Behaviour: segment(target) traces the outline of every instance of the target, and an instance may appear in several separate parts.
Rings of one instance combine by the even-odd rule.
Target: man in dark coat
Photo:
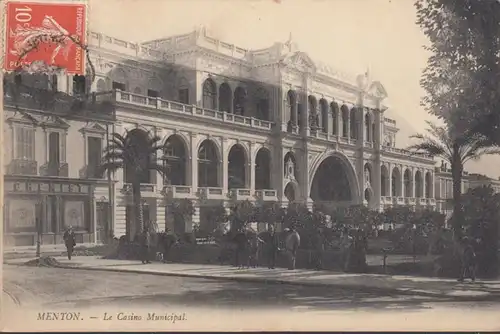
[[[313,237],[314,261],[314,265],[316,270],[320,270],[323,269],[323,264],[322,260],[325,246],[325,237],[322,228],[318,229]]]
[[[458,281],[463,282],[465,278],[470,278],[473,282],[475,281],[476,267],[476,256],[472,242],[468,237],[463,237],[463,250],[461,263],[461,267],[460,276]]]
[[[173,246],[178,244],[179,242],[178,238],[174,235],[168,234],[163,234],[160,239],[161,246],[163,250],[163,258],[162,262],[165,263],[167,262],[167,258],[170,250]]]
[[[76,245],[76,239],[72,226],[69,226],[65,232],[63,236],[63,240],[64,240],[66,248],[67,248],[67,255],[69,260],[71,260],[72,255],[74,248]]]
[[[275,269],[277,255],[279,250],[279,241],[278,234],[276,233],[273,225],[269,225],[267,231],[263,233],[262,238],[264,242],[264,247],[269,269]]]
[[[150,255],[150,251],[151,237],[149,230],[145,228],[142,236],[141,245],[141,260],[143,264],[150,263],[149,259]]]

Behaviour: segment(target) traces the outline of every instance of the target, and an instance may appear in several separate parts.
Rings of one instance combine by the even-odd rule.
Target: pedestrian
[[[67,251],[68,260],[71,260],[74,248],[76,245],[76,239],[72,226],[69,226],[66,230],[63,236],[63,240],[64,240]]]
[[[467,236],[462,239],[463,245],[463,251],[462,255],[461,264],[460,276],[458,280],[459,282],[463,282],[466,278],[470,278],[474,283],[476,274],[476,254],[471,240]]]
[[[341,245],[340,243],[341,251],[341,261],[343,270],[346,271],[350,268],[349,267],[351,260],[351,255],[353,243],[353,237],[352,237],[350,232],[347,227],[346,227],[343,232],[341,238]]]
[[[285,249],[286,249],[289,256],[289,270],[295,270],[296,266],[296,258],[297,254],[300,244],[300,236],[293,225],[289,228],[285,228]]]
[[[141,256],[141,260],[143,264],[150,263],[149,258],[150,254],[150,250],[151,236],[148,228],[144,228],[144,230],[142,235]]]
[[[268,229],[263,238],[264,244],[265,242],[266,257],[268,265],[268,269],[275,269],[277,255],[279,250],[279,242],[278,235],[275,231],[274,225],[269,224]]]
[[[325,240],[322,228],[318,228],[314,233],[312,236],[312,248],[313,252],[312,261],[313,268],[317,270],[321,270],[322,268],[322,260],[324,249]]]

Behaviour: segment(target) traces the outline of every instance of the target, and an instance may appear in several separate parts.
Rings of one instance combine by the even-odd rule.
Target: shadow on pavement
[[[191,307],[228,308],[259,308],[260,310],[281,308],[286,309],[303,308],[313,310],[341,310],[364,309],[371,311],[420,310],[432,308],[425,303],[456,302],[455,298],[437,298],[413,296],[405,296],[396,294],[364,292],[351,289],[302,287],[285,285],[273,285],[231,282],[217,282],[205,281],[203,290],[193,290],[135,295],[130,291],[122,296],[74,300],[70,300],[60,303],[50,303],[50,307],[71,307],[120,306],[132,304],[136,307],[164,306],[171,305]]]

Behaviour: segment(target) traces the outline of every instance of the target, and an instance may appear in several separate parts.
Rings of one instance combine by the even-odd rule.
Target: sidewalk
[[[395,276],[371,274],[361,274],[297,269],[293,271],[281,268],[271,270],[264,268],[239,269],[229,266],[171,263],[166,264],[160,263],[142,264],[138,261],[103,259],[93,256],[74,257],[71,261],[64,257],[55,257],[62,267],[66,268],[147,274],[169,276],[240,281],[269,284],[287,284],[319,287],[357,289],[365,291],[383,292],[387,294],[399,294],[472,299],[493,299],[500,300],[500,280],[494,281],[478,281],[474,283],[460,283],[452,279],[406,276]],[[16,265],[22,265],[31,259],[18,259],[4,260],[5,264]]]

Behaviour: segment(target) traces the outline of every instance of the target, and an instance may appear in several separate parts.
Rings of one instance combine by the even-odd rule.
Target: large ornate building
[[[96,33],[90,34],[91,57],[97,76],[90,89],[99,92],[113,91],[116,121],[108,131],[145,138],[154,134],[164,139],[166,160],[172,172],[166,180],[154,171],[141,176],[146,219],[156,221],[161,229],[170,222],[166,207],[176,198],[192,198],[196,208],[193,220],[204,224],[205,207],[223,203],[228,207],[235,201],[250,200],[258,204],[274,200],[285,206],[291,201],[299,201],[311,206],[315,203],[338,206],[361,203],[378,210],[393,205],[435,208],[434,189],[434,160],[422,154],[413,154],[395,147],[396,123],[385,116],[387,94],[382,84],[366,74],[348,76],[312,59],[292,42],[276,43],[267,49],[249,50],[218,40],[202,27],[188,34],[137,44]],[[90,152],[102,152],[105,142],[91,144],[85,136],[86,128],[80,124],[68,123],[57,154],[67,163],[70,176],[79,178],[78,172],[90,162]],[[113,180],[99,198],[113,207],[110,224],[116,236],[125,235],[131,210],[130,176],[126,170],[115,173]],[[29,147],[34,152],[27,158],[43,163],[49,155],[46,146],[52,145],[50,139],[39,140],[31,136],[19,138],[14,130],[7,129],[6,138],[11,138],[13,147]],[[83,89],[81,77],[59,77],[57,87],[70,93]],[[46,136],[46,130],[40,125],[37,135]],[[85,126],[104,128],[101,123],[95,122]],[[33,147],[35,140],[37,144],[36,155]]]

